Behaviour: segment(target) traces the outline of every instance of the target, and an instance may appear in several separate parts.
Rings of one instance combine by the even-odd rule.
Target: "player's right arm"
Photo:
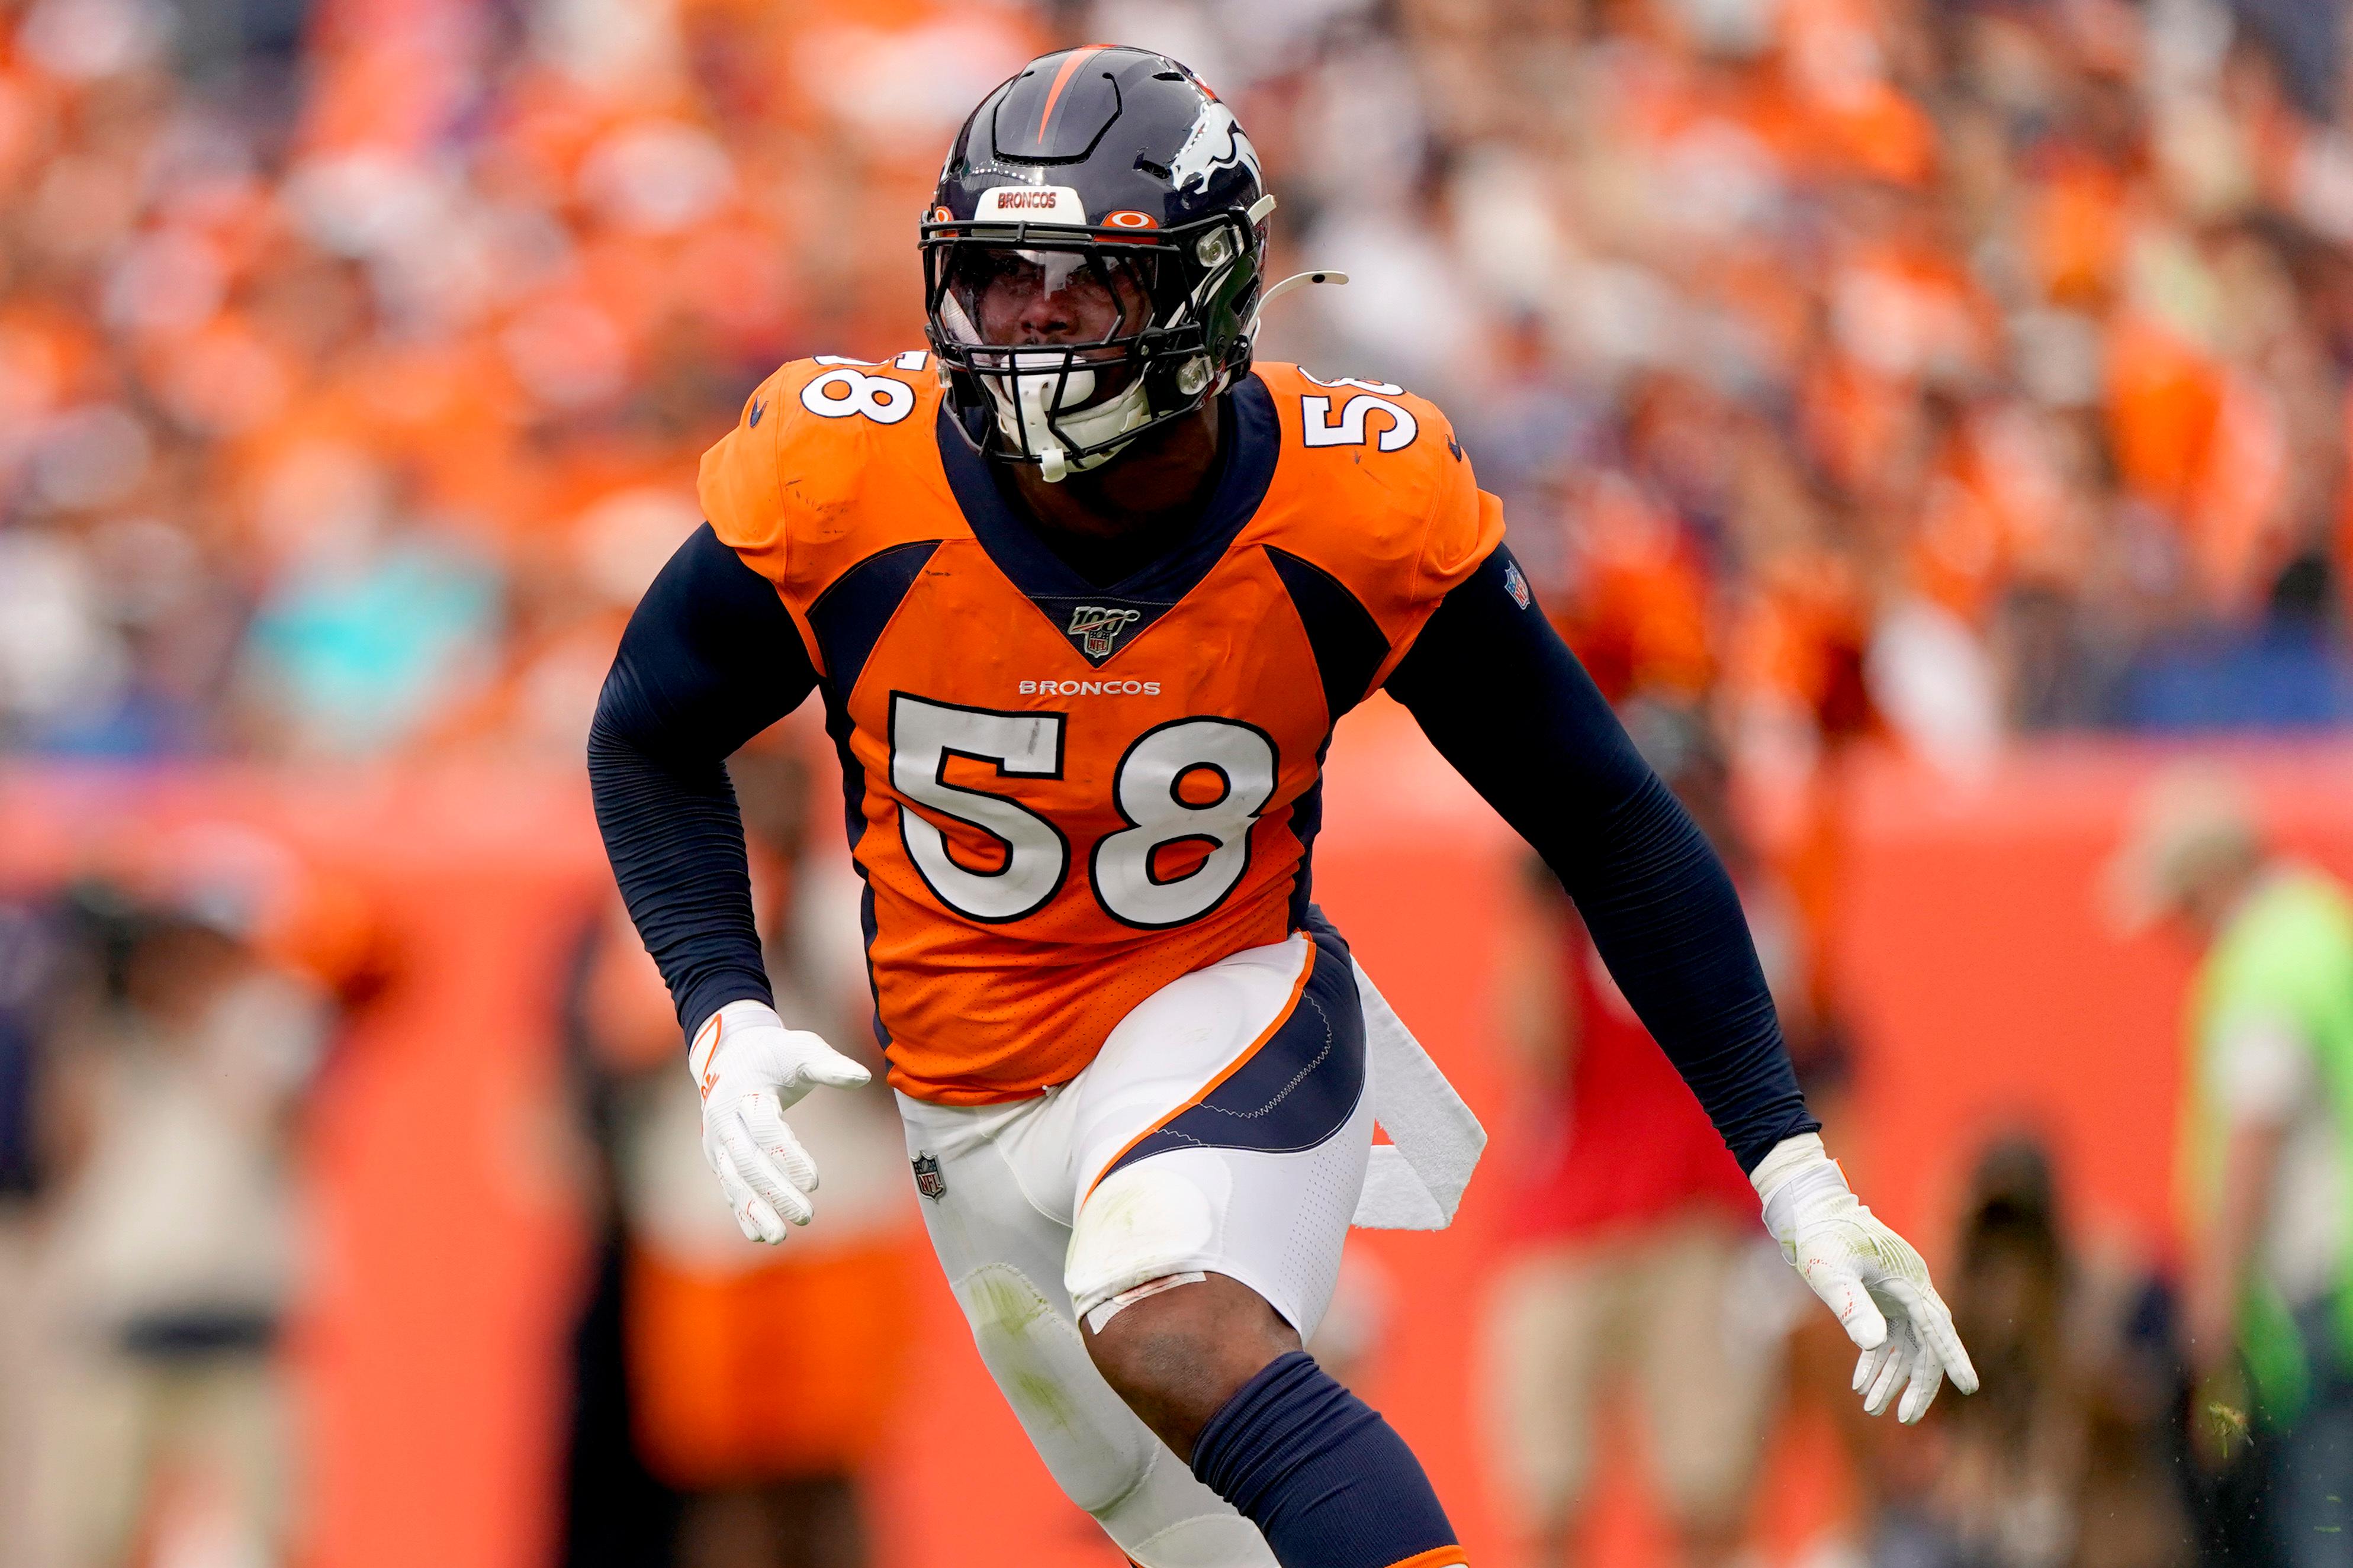
[[[670,989],[681,1026],[691,1035],[725,1005],[740,1000],[773,1001],[753,916],[742,823],[724,760],[745,742],[797,707],[815,687],[816,676],[774,588],[703,525],[672,555],[634,611],[603,689],[589,736],[588,765],[600,831],[629,913]]]
[[[704,524],[672,556],[634,612],[603,689],[589,736],[588,766],[600,833],[632,920],[664,975],[691,1042],[689,1065],[704,1100],[703,1150],[746,1237],[773,1244],[810,1217],[818,1172],[783,1121],[783,1112],[813,1086],[854,1087],[868,1081],[867,1068],[836,1053],[816,1034],[787,1028],[776,1014],[753,913],[741,819],[724,760],[746,741],[800,704],[817,682],[803,645],[774,587]]]
[[[703,1148],[747,1237],[773,1243],[810,1216],[817,1173],[780,1114],[814,1086],[856,1087],[871,1075],[813,1034],[787,1028],[775,1013],[753,915],[740,817],[724,760],[749,739],[798,706],[818,684],[818,654],[798,610],[842,565],[844,508],[909,470],[907,453],[931,453],[929,420],[912,417],[934,392],[918,353],[881,363],[818,359],[784,365],[747,399],[736,425],[703,456],[697,486],[707,521],[667,563],[632,616],[600,700],[588,752],[598,824],[631,917],[669,985],[690,1042],[689,1064],[704,1100]],[[886,431],[898,437],[895,457],[876,444]]]

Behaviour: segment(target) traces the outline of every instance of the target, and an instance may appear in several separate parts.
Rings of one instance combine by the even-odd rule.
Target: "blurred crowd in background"
[[[2353,76],[2339,0],[0,0],[0,750],[18,758],[368,760],[468,752],[571,766],[626,614],[697,516],[694,462],[776,363],[812,353],[887,355],[921,341],[914,224],[946,142],[972,102],[1035,52],[1091,38],[1163,47],[1231,101],[1268,166],[1279,265],[1354,276],[1277,307],[1263,353],[1424,392],[1450,411],[1548,608],[1736,867],[1814,1100],[1834,1119],[1847,1047],[1818,959],[1835,875],[1830,806],[1743,816],[1733,794],[1806,796],[1851,740],[1891,741],[1964,774],[2023,731],[2309,727],[2353,721],[2343,622],[2353,550]],[[285,1289],[286,1126],[370,973],[279,953],[238,900],[239,872],[0,906],[0,1397],[39,1350],[10,1284],[55,1274],[94,1334],[69,1427],[0,1424],[0,1521],[42,1484],[34,1446],[86,1478],[57,1528],[74,1568],[129,1562],[177,1517],[188,1563],[272,1563],[289,1482],[271,1351]],[[875,1386],[901,1375],[891,1309],[913,1257],[890,1127],[823,1131],[831,1247],[746,1262],[700,1169],[674,1019],[617,910],[581,935],[565,996],[581,1134],[606,1224],[582,1321],[565,1538],[573,1562],[855,1564],[866,1550],[849,1480],[878,1444]],[[1532,893],[1518,1029],[1553,1157],[1609,1122],[1641,1133],[1640,1189],[1592,1194],[1593,1147],[1536,1173],[1490,1330],[1513,1352],[1477,1398],[1536,1563],[1574,1542],[1596,1462],[1587,1418],[1627,1375],[1654,1413],[1653,1483],[1693,1563],[1736,1552],[1766,1423],[1792,1401],[1847,1408],[1838,1339],[1792,1339],[1757,1265],[1753,1203],[1554,899]],[[1989,1151],[1952,1260],[1951,1294],[1989,1393],[1940,1413],[1925,1447],[1841,1426],[1858,1480],[1847,1562],[2032,1568],[2227,1560],[2256,1434],[2199,1424],[2163,1291],[2146,1277],[2080,1266],[2048,1160],[2016,1142]],[[794,747],[738,765],[782,988],[850,1019],[858,969],[828,876],[798,875],[812,787]],[[1728,1290],[1757,1312],[1699,1398],[1655,1308]],[[864,1348],[818,1369],[766,1360],[776,1313],[818,1314]],[[26,1197],[39,1193],[77,1253],[37,1259]],[[1338,1318],[1371,1344],[1380,1289],[1360,1279]],[[178,1481],[173,1454],[210,1454],[208,1499]]]
[[[1824,739],[1878,727],[1962,765],[2018,727],[2316,723],[2353,714],[2337,636],[2348,532],[2341,460],[2353,328],[2353,152],[2334,0],[1213,0],[1068,4],[704,0],[37,0],[6,7],[0,85],[0,746],[75,754],[370,754],[418,746],[573,751],[618,617],[695,517],[692,463],[768,368],[810,352],[881,355],[920,342],[913,217],[959,117],[1002,74],[1055,41],[1100,36],[1166,47],[1235,102],[1270,168],[1279,257],[1355,275],[1276,312],[1265,353],[1404,383],[1449,406],[1553,605],[1610,689],[1716,696],[1746,760],[1801,768]]]

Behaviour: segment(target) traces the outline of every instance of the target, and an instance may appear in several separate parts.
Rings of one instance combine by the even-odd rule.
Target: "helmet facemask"
[[[1259,237],[1239,215],[1221,214],[1183,228],[1141,236],[1134,231],[997,223],[932,223],[923,226],[930,332],[962,429],[983,451],[1012,460],[1037,462],[1049,483],[1105,464],[1149,429],[1191,413],[1248,366],[1250,346],[1240,331],[1257,296]]]

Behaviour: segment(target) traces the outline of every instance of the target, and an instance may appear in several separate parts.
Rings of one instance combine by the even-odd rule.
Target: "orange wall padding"
[[[579,1218],[556,1085],[553,1009],[566,946],[607,894],[578,774],[452,766],[405,773],[206,771],[164,775],[18,771],[0,782],[0,879],[20,888],[136,858],[208,822],[248,823],[295,848],[320,884],[364,907],[385,988],[342,1044],[305,1124],[316,1246],[297,1351],[304,1392],[306,1562],[313,1568],[538,1568],[549,1552],[564,1344],[578,1260]],[[2030,1125],[2052,1138],[2076,1212],[2087,1226],[2156,1257],[2173,1244],[2170,1172],[2183,951],[2109,927],[2097,880],[2136,791],[2177,752],[2067,744],[2020,752],[1973,782],[1944,780],[1896,761],[1859,763],[1843,785],[1844,884],[1833,953],[1834,989],[1860,1039],[1857,1112],[1838,1151],[1872,1202],[1938,1258],[1969,1159],[1989,1133]],[[1363,1384],[1424,1456],[1475,1561],[1494,1559],[1508,1540],[1484,1482],[1471,1391],[1482,1289],[1526,1140],[1492,1018],[1513,851],[1507,834],[1390,710],[1353,721],[1335,750],[1316,892],[1368,968],[1489,1124],[1494,1142],[1453,1230],[1435,1235],[1359,1235],[1391,1290],[1387,1333]],[[924,1275],[913,1302],[917,1345],[874,1498],[886,1563],[1057,1568],[1116,1562],[1090,1522],[1060,1501],[985,1378],[943,1282]],[[2232,752],[2293,847],[2353,873],[2353,746]],[[1815,1438],[1776,1456],[1772,1541],[1792,1545],[1837,1500]],[[1638,1509],[1620,1509],[1620,1539],[1646,1541]]]
[[[2182,1047],[2179,1011],[2195,953],[2166,930],[2129,935],[2111,915],[2102,879],[2140,794],[2163,770],[2187,765],[2227,771],[2263,816],[2281,850],[2353,879],[2353,744],[2331,743],[2181,747],[2055,742],[2013,755],[1981,780],[1957,782],[1891,759],[1858,769],[1845,804],[1851,846],[1833,956],[1840,992],[1865,1052],[1857,1101],[1862,1146],[1846,1157],[1877,1212],[1933,1239],[1951,1225],[1972,1156],[1989,1135],[2026,1129],[2050,1140],[2080,1230],[2161,1260],[2179,1247],[2173,1170]]]
[[[0,782],[0,877],[19,887],[98,869],[134,879],[232,828],[270,838],[301,857],[309,883],[364,907],[381,988],[338,1042],[301,1127],[309,1184],[309,1283],[292,1347],[301,1380],[301,1487],[308,1562],[319,1568],[517,1568],[546,1560],[567,1325],[580,1234],[572,1159],[556,1098],[554,1032],[561,957],[601,898],[604,875],[582,777],[454,768],[422,773],[209,771],[189,774],[16,772]]]

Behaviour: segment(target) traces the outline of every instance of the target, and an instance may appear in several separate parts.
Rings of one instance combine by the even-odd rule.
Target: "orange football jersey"
[[[701,467],[701,500],[718,537],[776,585],[816,669],[845,771],[849,830],[866,891],[869,960],[892,1084],[920,1100],[967,1105],[1023,1098],[1078,1074],[1130,1008],[1175,978],[1247,947],[1282,941],[1303,917],[1323,754],[1335,719],[1384,680],[1439,602],[1502,538],[1500,504],[1479,489],[1444,418],[1428,403],[1378,382],[1319,382],[1293,365],[1262,365],[1227,398],[1233,427],[1203,522],[1176,552],[1105,588],[1088,584],[1019,519],[949,418],[925,354],[871,363],[826,358],[787,364],[761,386]]]

